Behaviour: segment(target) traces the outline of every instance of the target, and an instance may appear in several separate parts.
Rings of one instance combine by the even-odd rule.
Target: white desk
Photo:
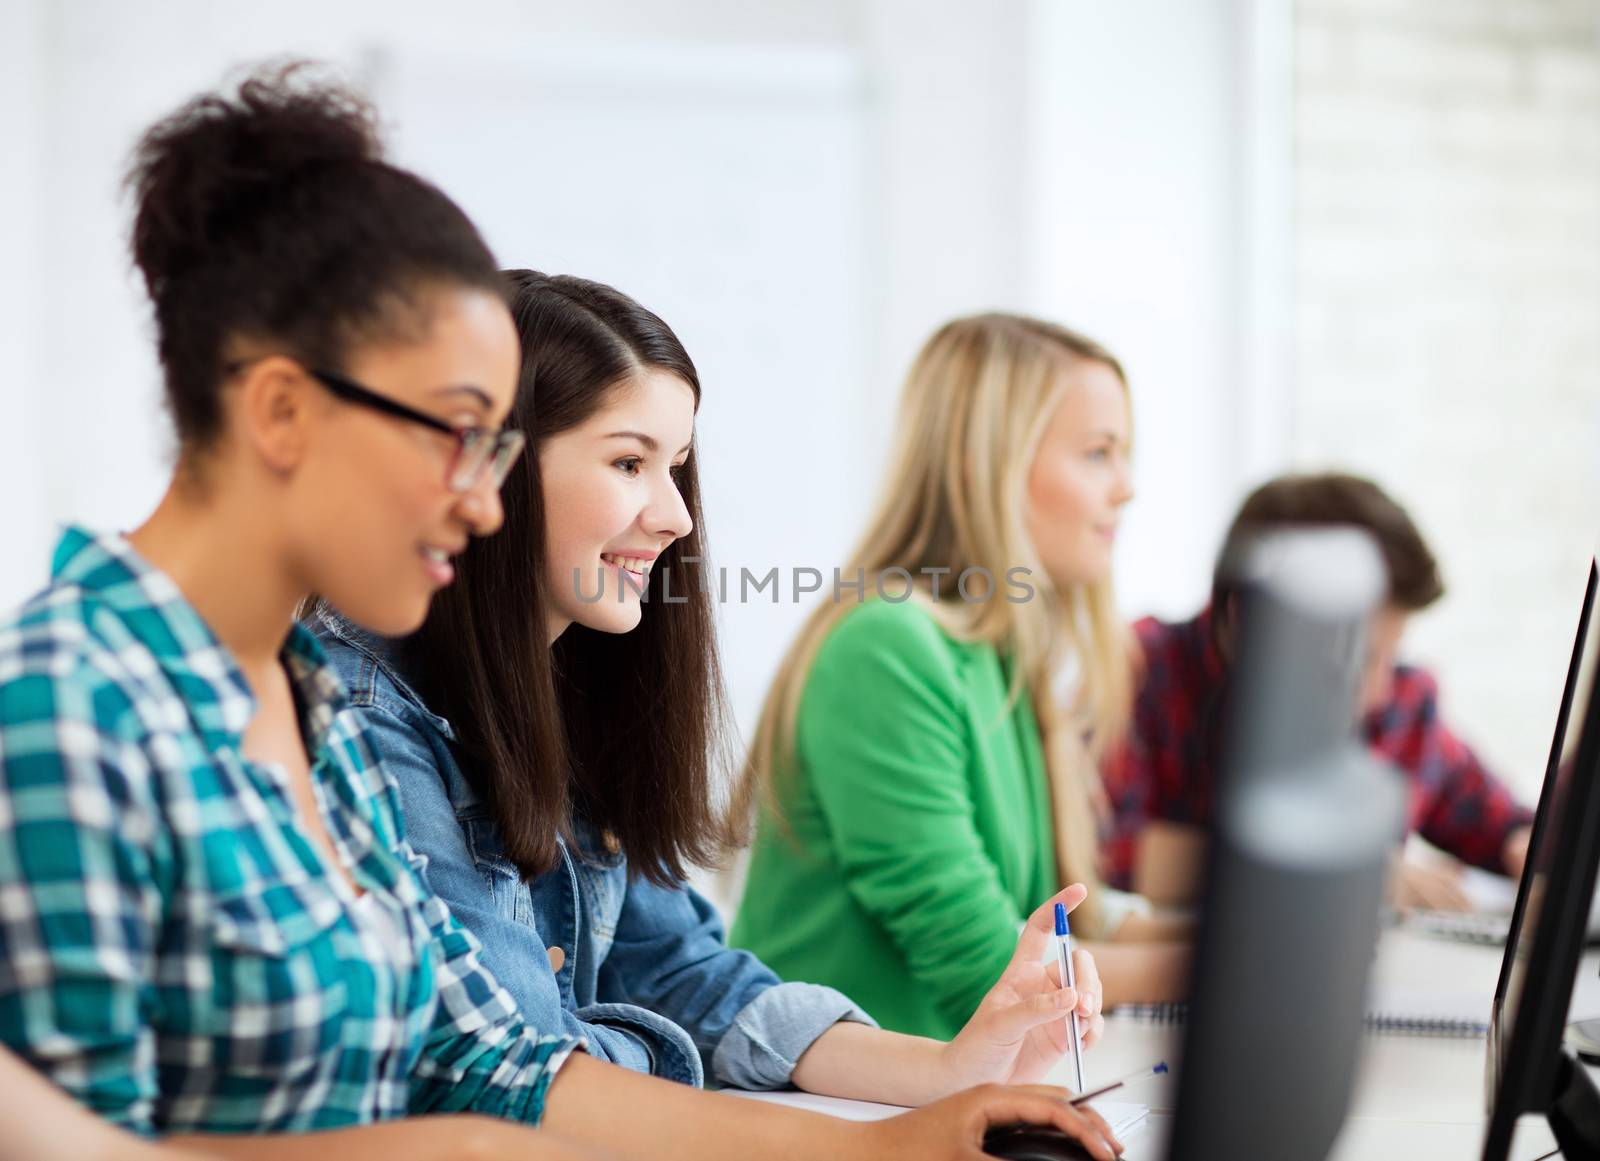
[[[1432,1161],[1478,1161],[1485,1119],[1484,1074],[1486,1045],[1482,1039],[1451,1039],[1395,1034],[1369,1034],[1363,1038],[1363,1052],[1347,1120],[1329,1161],[1413,1161],[1421,1155]],[[1502,953],[1500,948],[1444,941],[1391,930],[1381,940],[1373,978],[1381,985],[1410,988],[1447,987],[1450,991],[1479,993],[1485,1020],[1491,1004]],[[1111,1017],[1103,1040],[1090,1056],[1090,1086],[1175,1054],[1182,1030]],[[1178,1090],[1174,1077],[1160,1077],[1115,1096],[1148,1104],[1152,1113],[1146,1128],[1127,1141],[1127,1161],[1161,1161]],[[1600,955],[1587,954],[1574,989],[1572,1016],[1600,1015]],[[1529,1117],[1519,1128],[1512,1154],[1514,1161],[1533,1161],[1556,1147],[1543,1118]],[[1052,1078],[1063,1082],[1065,1070]]]
[[[1388,1033],[1366,1035],[1349,1114],[1328,1161],[1479,1161],[1486,1116],[1484,1086],[1486,1044],[1483,1039],[1449,1039]],[[1460,943],[1390,930],[1381,939],[1372,978],[1380,987],[1469,993],[1487,1020],[1503,950],[1498,947]],[[1091,1087],[1165,1059],[1182,1068],[1175,1058],[1183,1030],[1116,1017],[1108,1019],[1105,1037],[1086,1059],[1086,1081]],[[1143,1103],[1151,1110],[1146,1125],[1126,1138],[1126,1161],[1164,1161],[1178,1091],[1175,1076],[1161,1076],[1109,1097]],[[1600,1015],[1600,952],[1584,956],[1573,993],[1572,1017]],[[1556,1148],[1543,1117],[1529,1117],[1520,1125],[1511,1153],[1512,1161],[1534,1161]],[[1065,1062],[1049,1080],[1067,1084],[1071,1065]],[[756,1094],[788,1103],[798,1094]]]

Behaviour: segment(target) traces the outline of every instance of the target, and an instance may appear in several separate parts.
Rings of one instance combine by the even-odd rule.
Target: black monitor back
[[[1360,1043],[1366,980],[1378,931],[1386,867],[1403,828],[1404,794],[1399,776],[1370,757],[1356,739],[1356,702],[1368,621],[1386,588],[1383,565],[1370,538],[1349,528],[1278,532],[1242,548],[1240,557],[1225,564],[1235,575],[1237,645],[1215,831],[1211,847],[1170,1158],[1175,1161],[1251,1158],[1302,1161],[1325,1158],[1345,1117]]]
[[[1489,1111],[1483,1154],[1484,1161],[1502,1161],[1507,1156],[1518,1117],[1525,1113],[1552,1113],[1558,1100],[1587,1101],[1581,1068],[1561,1053],[1562,1034],[1586,934],[1600,851],[1600,682],[1600,634],[1591,625],[1600,573],[1592,561],[1557,719],[1525,871],[1518,894],[1491,1013],[1485,1077]],[[1577,1140],[1566,1149],[1569,1157],[1591,1156]],[[1551,1120],[1561,1134],[1560,1114]]]

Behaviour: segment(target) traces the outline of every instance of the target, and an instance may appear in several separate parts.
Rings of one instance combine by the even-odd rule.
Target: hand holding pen
[[[1059,978],[1065,987],[1076,990],[1076,981],[1072,955],[1070,927],[1065,906],[1060,902],[1055,902],[1053,909],[1053,916]],[[1074,1091],[1081,1094],[1087,1091],[1083,1064],[1083,1045],[1078,1016],[1074,1013],[1067,1017],[1068,1035],[1074,1072]]]
[[[1059,961],[1049,959],[1057,903],[1069,912],[1087,897],[1086,887],[1076,883],[1045,902],[1026,922],[1010,963],[964,1027],[942,1050],[942,1092],[982,1083],[1028,1084],[1043,1081],[1071,1051],[1068,1016],[1075,1016],[1082,1051],[1097,1042],[1104,1029],[1101,983],[1092,955],[1079,948],[1070,959],[1075,987],[1063,987]]]

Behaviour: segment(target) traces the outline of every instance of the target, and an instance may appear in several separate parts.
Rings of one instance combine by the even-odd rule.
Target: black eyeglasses
[[[490,473],[496,488],[500,487],[525,446],[525,436],[519,430],[476,426],[459,427],[391,399],[338,374],[309,367],[306,372],[341,400],[421,425],[454,438],[459,445],[447,473],[447,486],[456,493],[468,492],[482,480],[486,472]]]

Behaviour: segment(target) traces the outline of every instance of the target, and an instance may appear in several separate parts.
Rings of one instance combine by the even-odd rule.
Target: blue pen
[[[1064,986],[1076,989],[1071,953],[1071,935],[1065,906],[1059,902],[1054,905],[1054,920],[1060,976]],[[1075,1089],[1079,1094],[1086,1091],[1082,1054],[1082,1043],[1075,1010],[1069,1017],[1069,1030],[1076,1081]]]
[[[1168,1073],[1169,1068],[1166,1062],[1162,1061],[1149,1068],[1138,1070],[1090,1092],[1083,1093],[1073,1098],[1070,1103],[1074,1106],[1078,1106],[1114,1090]]]

